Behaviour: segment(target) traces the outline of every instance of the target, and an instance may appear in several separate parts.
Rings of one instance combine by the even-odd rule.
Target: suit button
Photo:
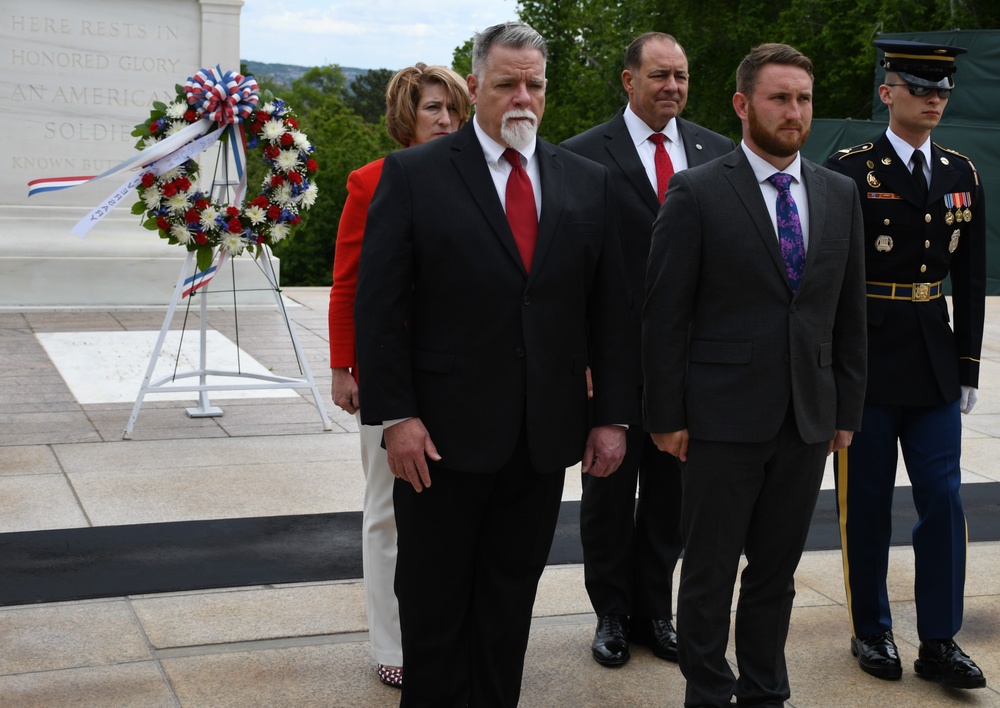
[[[887,217],[885,220],[884,218],[884,225],[888,226],[889,224],[890,226],[890,221]]]
[[[930,223],[932,221],[932,217],[930,213],[926,214],[925,215],[924,219],[926,223]]]
[[[924,247],[925,245],[925,249],[930,248],[931,243],[929,240],[925,240]]]
[[[927,270],[927,266],[925,265],[921,265],[920,270],[921,273],[925,273]]]
[[[522,358],[525,356],[525,352],[523,348],[519,347],[518,346],[515,350],[515,356],[518,358]]]
[[[523,299],[523,305],[528,306],[532,303],[531,302],[530,296],[524,296]]]

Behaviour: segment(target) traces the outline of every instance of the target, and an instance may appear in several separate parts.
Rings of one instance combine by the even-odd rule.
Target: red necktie
[[[526,271],[530,272],[538,231],[538,221],[533,189],[529,176],[522,166],[520,153],[511,148],[507,148],[502,155],[513,166],[507,181],[505,196],[505,206],[507,218]]]
[[[660,133],[654,133],[649,136],[649,140],[655,144],[654,162],[655,166],[657,181],[657,194],[658,200],[662,203],[664,199],[670,177],[674,174],[674,170],[671,159],[664,146],[665,136]]]

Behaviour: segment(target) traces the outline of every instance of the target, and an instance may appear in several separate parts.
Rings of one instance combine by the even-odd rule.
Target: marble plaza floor
[[[329,404],[327,290],[289,287],[284,292],[289,312],[334,426],[326,432],[313,398],[302,389],[210,394],[224,416],[190,418],[184,411],[196,402],[158,393],[145,399],[130,441],[121,439],[165,309],[0,310],[0,538],[9,541],[48,531],[359,511],[363,492],[355,420]],[[0,606],[0,708],[55,707],[394,706],[400,694],[378,682],[370,661],[361,579],[348,578]],[[792,688],[791,706],[1000,706],[1000,541],[977,541],[970,544],[964,627],[957,640],[981,665],[990,685],[978,691],[953,691],[918,679],[911,670],[917,644],[912,586],[914,558],[906,545],[891,550],[890,591],[905,676],[899,682],[883,682],[862,673],[852,658],[839,550],[808,551],[800,564],[787,654]],[[681,706],[684,684],[676,665],[655,659],[644,647],[633,647],[631,662],[621,669],[603,669],[589,658],[594,619],[584,588],[581,565],[549,565],[541,581],[525,668],[522,707]],[[209,352],[214,366],[298,376],[300,370],[276,307],[230,309],[213,303],[208,312]],[[965,423],[963,465],[966,486],[1000,484],[1000,298],[989,299],[980,402]],[[191,312],[181,346],[179,314],[164,349],[167,371],[176,358],[180,370],[198,360],[187,348],[197,335],[197,312]],[[568,474],[564,501],[579,500],[579,476]]]

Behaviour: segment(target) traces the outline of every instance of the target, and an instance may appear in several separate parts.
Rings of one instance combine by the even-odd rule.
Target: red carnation
[[[239,217],[239,209],[234,206],[228,206],[226,210],[227,215],[231,217]]]
[[[197,113],[193,110],[189,110],[185,112],[183,117],[188,123],[192,123],[196,122],[197,118]]]
[[[277,158],[280,154],[280,150],[277,146],[269,145],[264,148],[263,153],[265,157],[269,159],[273,159]]]
[[[267,212],[267,216],[270,220],[275,221],[280,217],[281,211],[280,207],[276,205],[271,205]]]
[[[285,119],[285,124],[290,127],[294,129],[298,129],[298,125],[297,121],[293,118],[289,117],[289,118]]]
[[[309,158],[306,163],[307,170],[310,172],[314,172],[318,169],[318,165],[315,160]]]
[[[283,175],[279,174],[274,174],[271,178],[270,182],[272,187],[279,187],[285,183],[285,179]]]
[[[194,224],[199,223],[200,219],[200,215],[198,210],[194,209],[189,209],[185,214],[185,222],[189,224]]]
[[[155,182],[155,177],[152,172],[147,172],[142,175],[142,184],[144,188],[148,188],[152,186]]]
[[[163,186],[162,193],[164,197],[170,198],[176,195],[178,190],[174,183],[168,183]]]
[[[191,185],[191,181],[186,177],[180,177],[176,179],[175,178],[174,183],[178,190],[186,192],[190,189]]]
[[[296,214],[292,216],[290,220],[289,220],[292,225],[296,225],[301,221],[301,217],[297,214]]]
[[[227,226],[230,233],[241,233],[243,226],[238,218],[233,218],[228,222]]]
[[[260,195],[253,199],[252,205],[266,210],[270,203],[268,198],[264,195]]]
[[[149,133],[154,134],[157,132],[158,128],[158,121],[154,121],[150,123],[149,128]]]
[[[288,173],[288,180],[294,184],[301,184],[303,180],[302,175],[297,172],[293,171],[293,172]]]
[[[200,211],[206,210],[210,203],[207,199],[199,199],[195,201],[195,207]]]
[[[208,240],[206,235],[202,231],[198,231],[195,236],[196,243],[200,245],[204,245]]]
[[[156,218],[156,223],[158,228],[163,231],[168,231],[170,228],[170,223],[166,217],[161,216]]]
[[[284,133],[280,138],[280,143],[283,147],[287,147],[291,146],[294,142],[294,137],[289,133]]]

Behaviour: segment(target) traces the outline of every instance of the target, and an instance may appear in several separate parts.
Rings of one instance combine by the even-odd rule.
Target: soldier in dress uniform
[[[931,131],[938,124],[954,87],[955,57],[966,52],[963,48],[914,42],[875,41],[884,54],[885,78],[878,91],[890,114],[889,129],[874,141],[839,151],[829,158],[827,166],[856,180],[865,218],[868,319],[868,379],[862,425],[851,446],[836,453],[836,478],[845,578],[852,631],[851,648],[863,671],[883,679],[899,679],[903,671],[894,640],[886,582],[898,440],[919,518],[912,535],[919,653],[914,666],[917,675],[959,688],[981,688],[987,684],[981,670],[953,640],[962,624],[967,532],[960,494],[961,413],[968,414],[976,403],[985,307],[985,209],[982,186],[972,159],[931,142]],[[951,275],[954,320],[951,324],[941,282]]]

